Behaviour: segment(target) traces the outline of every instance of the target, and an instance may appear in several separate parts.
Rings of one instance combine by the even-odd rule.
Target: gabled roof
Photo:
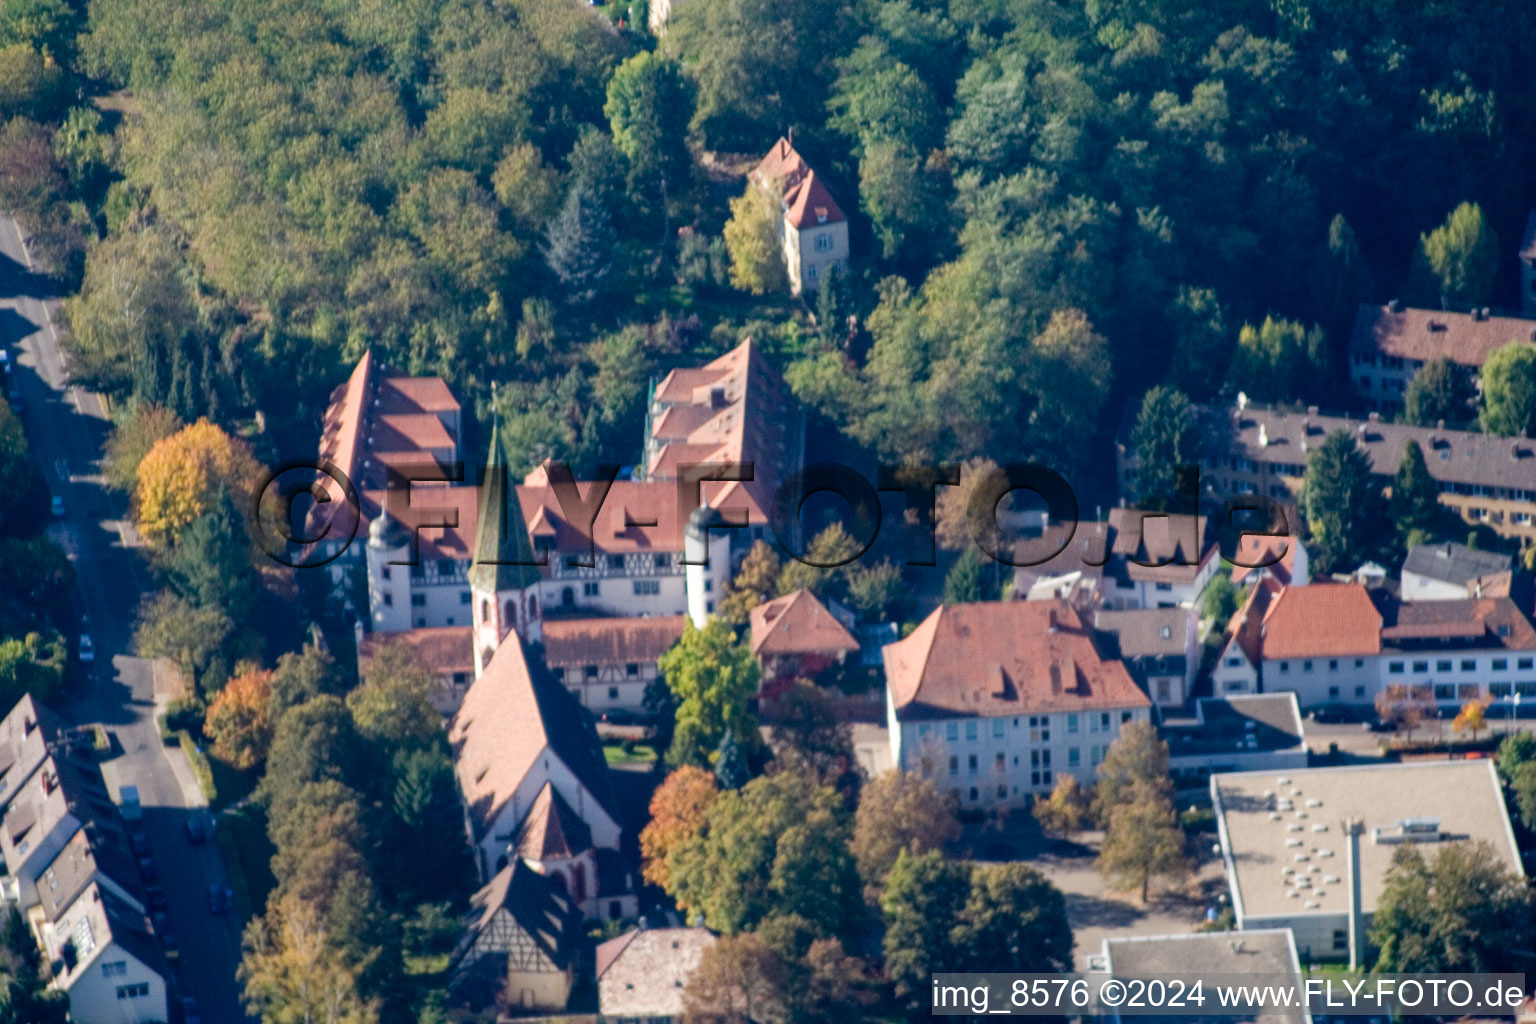
[[[781,655],[824,654],[833,655],[858,651],[860,646],[856,638],[810,591],[800,590],[756,606],[750,611],[752,653],[760,657]]]
[[[493,421],[485,480],[482,486],[477,516],[474,561],[469,571],[469,582],[479,591],[493,593],[524,589],[537,584],[541,577],[540,567],[534,563],[533,552],[520,502],[510,488],[499,437],[499,416]]]
[[[1393,647],[1409,647],[1424,641],[1461,641],[1467,644],[1517,650],[1536,650],[1536,627],[1508,596],[1394,603],[1387,606],[1391,619],[1382,631],[1383,640]]]
[[[54,982],[61,990],[67,991],[88,974],[90,968],[110,946],[117,945],[163,978],[168,974],[162,952],[152,933],[148,919],[98,883],[92,882],[73,900],[65,910],[41,930],[46,954],[55,965]]]
[[[1401,571],[1460,586],[1481,577],[1511,571],[1513,563],[1510,554],[1475,549],[1455,542],[1443,542],[1432,544],[1420,544],[1409,550]]]
[[[684,546],[682,525],[679,521],[677,486],[672,482],[619,480],[612,483],[592,525],[589,536],[567,518],[542,466],[535,469],[515,491],[523,520],[534,525],[534,532],[540,539],[549,538],[555,552],[585,555],[591,543],[599,553],[681,552]],[[579,483],[582,493],[588,496],[590,483]]]
[[[1191,610],[1186,607],[1117,610],[1099,610],[1094,613],[1094,624],[1099,631],[1113,635],[1118,652],[1121,658],[1165,657],[1185,654]]]
[[[1243,534],[1239,539],[1237,551],[1238,558],[1242,564],[1233,564],[1232,581],[1239,584],[1246,582],[1252,574],[1270,573],[1280,584],[1288,586],[1292,583],[1297,550],[1302,543],[1299,539],[1288,536],[1275,536],[1255,534]],[[1278,555],[1278,561],[1261,568],[1253,568],[1253,564]]]
[[[1138,509],[1116,508],[1110,510],[1108,520],[1113,536],[1113,552],[1119,565],[1115,568],[1133,580],[1157,582],[1184,583],[1193,582],[1207,558],[1215,557],[1215,538],[1207,528],[1207,518],[1202,515],[1170,514]]]
[[[617,824],[623,821],[592,719],[563,686],[554,681],[543,661],[529,658],[519,637],[513,632],[499,645],[480,677],[471,685],[449,725],[449,740],[454,752],[455,768],[463,796],[479,835],[493,821],[546,751],[558,758]]]
[[[1360,305],[1351,335],[1350,346],[1353,353],[1383,355],[1424,362],[1443,357],[1463,366],[1480,368],[1492,351],[1512,341],[1530,342],[1536,339],[1536,321],[1521,318],[1426,309]]]
[[[339,466],[359,490],[382,488],[386,482],[383,456],[392,455],[403,461],[425,462],[432,458],[432,451],[447,446],[457,447],[457,439],[449,432],[444,420],[456,425],[461,408],[444,381],[437,377],[408,377],[384,365],[367,350],[345,382],[334,389],[323,420],[319,455]]]
[[[824,185],[787,139],[781,137],[751,173],[751,178],[762,187],[770,187],[777,183],[782,189],[781,199],[785,212],[785,219],[797,229],[846,220],[845,215]]]
[[[519,857],[540,863],[552,859],[569,859],[593,848],[591,832],[550,783],[546,781],[519,828],[514,847]]]
[[[1263,622],[1262,654],[1266,660],[1296,658],[1377,655],[1381,649],[1382,616],[1363,585],[1356,583],[1317,583],[1306,587],[1284,587],[1271,603]]]
[[[753,463],[754,480],[741,482],[706,482],[702,488],[702,498],[715,508],[746,508],[753,523],[766,523],[776,489],[799,464],[802,455],[801,406],[755,342],[750,338],[704,366],[673,369],[655,388],[644,461],[646,478],[656,481],[675,480],[683,463]]]
[[[0,723],[0,809],[4,808],[47,756],[60,734],[60,722],[54,712],[28,694],[24,694]]]
[[[382,632],[367,634],[361,640],[358,651],[360,673],[366,675],[368,665],[381,647],[388,643],[404,643],[414,650],[428,669],[437,675],[449,675],[456,672],[473,672],[473,658],[472,627],[467,626],[422,627],[396,632]]]
[[[498,912],[505,910],[517,924],[558,968],[564,969],[572,965],[581,944],[580,928],[581,918],[573,903],[554,880],[535,871],[520,858],[516,858],[471,898],[472,918],[471,931],[483,931],[491,925]]]
[[[48,921],[56,920],[88,886],[104,876],[114,885],[132,894],[142,902],[142,897],[137,894],[137,868],[128,861],[125,854],[126,846],[120,840],[93,841],[91,829],[83,828],[77,830],[52,861],[43,868],[36,880],[39,905]]]
[[[716,942],[716,936],[705,928],[681,927],[677,928],[637,929],[600,944],[596,950],[596,974],[599,986],[600,1012],[606,1017],[682,1017],[682,992],[697,968],[704,951]]]
[[[1147,708],[1151,703],[1120,661],[1103,658],[1075,609],[1059,602],[993,602],[941,606],[906,638],[883,648],[887,681],[898,718],[907,719],[970,716],[994,716],[1072,711]]]
[[[1248,593],[1243,603],[1226,628],[1223,650],[1234,641],[1254,667],[1261,663],[1263,656],[1263,632],[1264,620],[1275,597],[1285,588],[1274,576],[1263,575]]]
[[[546,662],[552,666],[598,664],[653,663],[683,636],[687,619],[684,615],[667,616],[563,619],[547,617],[542,624],[541,635]]]

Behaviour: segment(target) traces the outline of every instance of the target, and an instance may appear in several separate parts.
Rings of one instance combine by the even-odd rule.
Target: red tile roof
[[[1108,520],[1114,539],[1113,553],[1123,560],[1124,570],[1131,580],[1178,583],[1192,583],[1198,576],[1205,561],[1217,555],[1213,533],[1208,530],[1206,516],[1170,514],[1127,508],[1110,509]]]
[[[597,664],[653,663],[682,637],[685,629],[686,615],[669,616],[562,619],[546,617],[541,629],[546,661],[551,666]]]
[[[1234,564],[1231,580],[1235,583],[1243,583],[1252,575],[1266,571],[1284,585],[1291,585],[1296,551],[1299,541],[1287,536],[1270,536],[1251,534],[1245,534],[1240,537],[1237,552],[1239,560],[1249,565]],[[1279,555],[1279,560],[1261,570],[1250,566],[1274,555]]]
[[[810,591],[800,590],[754,607],[750,612],[752,652],[759,657],[804,654],[836,654],[858,651],[859,643],[846,627]]]
[[[546,781],[518,829],[517,837],[513,845],[520,857],[541,864],[550,859],[570,859],[593,848],[591,831],[553,786]]]
[[[1229,643],[1234,637],[1251,664],[1257,666],[1262,662],[1263,622],[1274,598],[1284,587],[1274,576],[1265,575],[1260,577],[1228,625],[1225,635]]]
[[[1536,321],[1520,318],[1413,308],[1392,309],[1388,306],[1362,305],[1358,310],[1350,341],[1351,352],[1362,354],[1377,354],[1427,362],[1443,356],[1461,365],[1479,368],[1492,351],[1512,341],[1530,342],[1536,339]]]
[[[1513,600],[1506,596],[1486,596],[1461,600],[1443,600],[1403,603],[1396,606],[1394,620],[1383,629],[1382,636],[1391,645],[1412,646],[1411,641],[1420,640],[1461,639],[1486,642],[1490,645],[1517,650],[1536,650],[1536,628]]]
[[[786,138],[780,138],[751,173],[751,178],[761,186],[770,187],[777,183],[781,188],[786,220],[798,229],[846,220],[845,215],[824,185]]]
[[[1356,583],[1337,584],[1316,583],[1302,587],[1285,587],[1272,602],[1263,621],[1262,654],[1266,660],[1308,657],[1362,656],[1379,654],[1381,647],[1382,617],[1363,585]]]
[[[702,489],[703,498],[716,508],[746,508],[753,523],[765,523],[776,488],[800,463],[803,445],[800,406],[782,379],[751,338],[703,367],[674,369],[656,386],[645,457],[647,479],[655,481],[676,480],[681,464],[753,462],[755,478],[749,482],[706,482]]]
[[[898,718],[1017,715],[1069,711],[1147,708],[1151,703],[1120,661],[1103,658],[1078,613],[1062,602],[993,602],[942,606],[921,623],[909,637],[883,648],[887,680]]]
[[[515,632],[501,642],[480,677],[470,687],[449,725],[448,735],[462,794],[479,836],[497,816],[547,749],[555,754],[616,823],[622,821],[602,750],[590,717],[564,688],[554,681],[544,664],[528,658]]]
[[[413,648],[427,668],[439,676],[474,672],[472,627],[466,626],[426,627],[397,632],[384,632],[368,634],[362,638],[358,651],[360,674],[366,675],[369,663],[383,645],[396,642],[405,644]]]
[[[408,377],[382,364],[367,351],[347,380],[333,391],[323,422],[319,454],[342,469],[359,490],[384,487],[386,480],[382,459],[393,455],[397,461],[429,462],[435,449],[456,448],[457,440],[448,427],[459,423],[460,407],[444,382],[438,377]]]

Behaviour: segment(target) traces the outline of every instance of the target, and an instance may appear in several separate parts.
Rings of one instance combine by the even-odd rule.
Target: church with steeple
[[[467,573],[471,596],[471,617],[476,679],[482,674],[499,644],[514,631],[527,644],[541,641],[540,567],[536,561],[515,489],[509,485],[499,434],[499,414],[492,427],[487,464],[480,492],[473,562]]]

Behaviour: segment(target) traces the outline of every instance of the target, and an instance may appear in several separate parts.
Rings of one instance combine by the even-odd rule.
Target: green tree
[[[1351,433],[1341,430],[1331,434],[1309,454],[1304,482],[1303,505],[1312,539],[1317,548],[1317,569],[1324,573],[1334,572],[1372,557],[1380,543],[1379,521],[1380,487],[1372,477],[1370,461]]]
[[[751,779],[750,770],[745,757],[731,730],[728,727],[715,751],[714,762],[714,769],[716,780],[722,790],[735,790],[746,784]]]
[[[848,602],[867,619],[881,622],[901,619],[911,605],[911,591],[903,576],[901,568],[887,558],[869,565],[850,564],[846,573]]]
[[[1450,212],[1442,225],[1420,237],[1406,291],[1412,304],[1437,308],[1445,302],[1475,306],[1483,305],[1491,295],[1497,276],[1501,252],[1497,238],[1477,203],[1463,202]]]
[[[1536,760],[1536,733],[1522,731],[1508,734],[1500,743],[1496,756],[1496,764],[1500,775],[1506,783],[1511,782],[1519,768],[1527,762]]]
[[[1094,816],[1102,826],[1108,826],[1115,810],[1139,800],[1154,797],[1171,797],[1173,791],[1169,773],[1169,753],[1167,744],[1159,738],[1155,727],[1148,722],[1132,722],[1123,726],[1117,738],[1110,745],[1098,769],[1098,778],[1094,798]]]
[[[749,181],[742,195],[730,201],[731,216],[724,228],[724,237],[730,258],[730,280],[733,287],[758,295],[787,290],[788,283],[779,238],[781,214],[779,201],[766,190]]]
[[[855,818],[851,849],[863,882],[866,901],[877,906],[889,875],[902,851],[915,855],[941,850],[960,837],[960,828],[953,799],[939,791],[933,781],[922,774],[890,770],[871,780],[862,788]]]
[[[1213,289],[1184,286],[1179,289],[1168,310],[1175,330],[1175,343],[1170,378],[1175,388],[1200,400],[1214,395],[1227,378],[1233,349],[1226,313]]]
[[[1199,464],[1201,443],[1192,405],[1183,392],[1158,385],[1144,395],[1131,440],[1137,456],[1137,493],[1143,508],[1149,500],[1174,501],[1177,490],[1177,466]]]
[[[24,43],[0,46],[0,117],[31,117],[50,120],[63,97],[64,71],[56,62]]]
[[[1178,825],[1171,798],[1164,786],[1163,791],[1138,781],[1132,785],[1125,802],[1113,807],[1109,815],[1105,839],[1097,863],[1100,872],[1121,887],[1139,886],[1142,902],[1147,900],[1150,882],[1155,876],[1175,880],[1186,876],[1189,868],[1183,852],[1184,836]]]
[[[138,468],[144,457],[157,441],[175,434],[184,425],[174,412],[162,406],[151,403],[135,403],[122,413],[106,444],[104,464],[105,475],[109,485],[118,490],[131,493],[136,486]]]
[[[336,696],[322,695],[289,709],[278,718],[267,758],[267,768],[258,791],[274,821],[301,803],[302,789],[308,783],[335,781],[359,789],[368,774],[367,750],[344,703]]]
[[[443,736],[442,717],[430,700],[434,684],[433,674],[415,649],[401,640],[383,644],[370,661],[362,683],[347,695],[346,702],[360,736],[390,749],[427,746]]]
[[[442,744],[431,747],[398,750],[393,757],[390,774],[394,781],[390,807],[394,819],[390,845],[394,856],[389,875],[392,887],[407,905],[462,898],[473,876],[473,860],[461,826],[463,813],[452,761]]]
[[[1443,356],[1424,364],[1414,375],[1405,394],[1405,420],[1419,426],[1433,426],[1442,421],[1453,428],[1461,427],[1471,416],[1474,402],[1477,396],[1469,375],[1465,369]]]
[[[1536,431],[1536,345],[1513,341],[1489,354],[1481,370],[1483,405],[1480,418],[1481,428],[1486,432],[1503,436],[1532,436]]]
[[[227,494],[221,494],[211,509],[190,523],[163,557],[173,589],[199,609],[215,609],[233,622],[243,621],[258,589],[242,515]]]
[[[1063,773],[1058,776],[1057,781],[1049,797],[1037,796],[1032,809],[1033,816],[1044,831],[1070,836],[1083,828],[1088,822],[1091,811],[1091,798],[1073,775]]]
[[[1320,396],[1320,386],[1328,379],[1326,336],[1317,325],[1309,329],[1297,322],[1267,316],[1261,326],[1244,325],[1240,331],[1230,370],[1231,385],[1257,401],[1295,400],[1299,396]]]
[[[29,445],[21,423],[6,399],[0,397],[0,478],[8,482],[0,498],[0,535],[19,536],[35,533],[46,519],[47,487],[31,458]]]
[[[1238,610],[1241,603],[1241,597],[1237,587],[1233,584],[1230,576],[1225,573],[1218,573],[1206,588],[1203,598],[1203,610],[1206,616],[1213,619],[1214,627],[1219,629],[1224,628]]]
[[[1399,546],[1406,550],[1413,536],[1433,535],[1436,525],[1442,518],[1443,509],[1439,502],[1439,485],[1429,473],[1421,448],[1415,440],[1410,439],[1406,443],[1404,456],[1393,481],[1390,509]]]
[[[932,1007],[931,980],[934,973],[958,969],[962,959],[951,936],[969,899],[970,873],[965,865],[947,861],[937,850],[916,854],[901,850],[887,875],[881,905],[886,924],[883,942],[886,970],[897,1004],[905,1008],[911,1020],[926,1020]]]
[[[739,790],[724,790],[709,806],[701,833],[683,839],[668,857],[668,892],[686,909],[702,914],[708,927],[731,933],[753,929],[768,916],[798,914],[818,937],[842,936],[859,914],[860,899],[858,877],[849,846],[851,824],[841,796],[806,773],[783,771],[753,779]]]
[[[954,604],[994,600],[998,597],[995,566],[976,546],[970,545],[965,548],[946,577],[944,592],[944,604]]]
[[[1072,969],[1073,935],[1067,916],[1064,895],[1043,874],[1028,865],[1016,862],[973,866],[970,887],[960,924],[951,938],[964,951],[967,962],[965,970],[979,970],[1002,953],[1009,958],[1035,965],[1044,972],[1064,972]]]
[[[545,164],[537,146],[525,142],[509,148],[498,162],[491,179],[492,189],[497,199],[511,214],[514,221],[524,234],[538,234],[559,209],[560,179],[559,172]]]
[[[1528,761],[1518,764],[1508,775],[1508,783],[1521,819],[1527,828],[1536,828],[1536,762]]]
[[[767,542],[760,540],[754,543],[737,570],[736,576],[726,585],[725,592],[718,607],[719,615],[733,625],[744,625],[749,619],[751,609],[775,596],[777,582],[781,568],[779,559]]]
[[[857,568],[853,561],[859,553],[859,544],[848,532],[841,521],[835,521],[814,536],[804,555],[804,559],[792,558],[784,562],[776,584],[777,594],[783,596],[802,590],[808,590],[823,599],[843,600],[846,596],[850,572]]]
[[[546,233],[546,262],[565,290],[564,297],[567,303],[580,306],[590,302],[604,289],[613,269],[612,259],[615,239],[609,211],[599,204],[589,187],[578,179],[571,187],[560,211],[550,223]]]
[[[189,682],[200,681],[204,672],[233,629],[233,623],[223,611],[216,606],[200,607],[169,591],[162,591],[151,597],[146,597],[140,606],[134,634],[135,648],[141,656],[149,658],[167,658],[174,662]]]
[[[676,62],[656,52],[642,51],[620,64],[609,81],[605,109],[615,144],[628,159],[633,173],[646,188],[657,188],[663,217],[663,238],[669,236],[667,206],[671,187],[685,181],[692,163],[684,141],[693,110],[691,91]]]
[[[1484,840],[1444,845],[1428,862],[1416,846],[1404,843],[1394,854],[1370,933],[1371,943],[1380,951],[1375,970],[1383,972],[1494,972],[1514,970],[1525,963],[1523,940],[1532,925],[1532,898],[1522,878],[1510,871],[1503,857]]]
[[[38,944],[20,913],[14,906],[5,913],[4,927],[0,934],[0,1019],[9,1024],[64,1024],[68,1018],[69,1001],[66,993],[50,989],[44,977]]]
[[[658,668],[677,704],[672,742],[666,754],[667,762],[675,766],[689,764],[706,767],[728,730],[746,744],[757,735],[757,723],[748,708],[748,700],[756,694],[759,677],[759,665],[748,649],[738,642],[730,626],[721,619],[711,619],[702,630],[689,623],[682,638],[658,660]]]

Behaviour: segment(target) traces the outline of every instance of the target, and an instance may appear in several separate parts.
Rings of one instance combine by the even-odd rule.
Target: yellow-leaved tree
[[[139,465],[135,495],[136,525],[141,534],[154,545],[172,543],[188,525],[210,510],[226,495],[242,513],[262,470],[246,445],[206,419],[202,419],[154,443]]]

